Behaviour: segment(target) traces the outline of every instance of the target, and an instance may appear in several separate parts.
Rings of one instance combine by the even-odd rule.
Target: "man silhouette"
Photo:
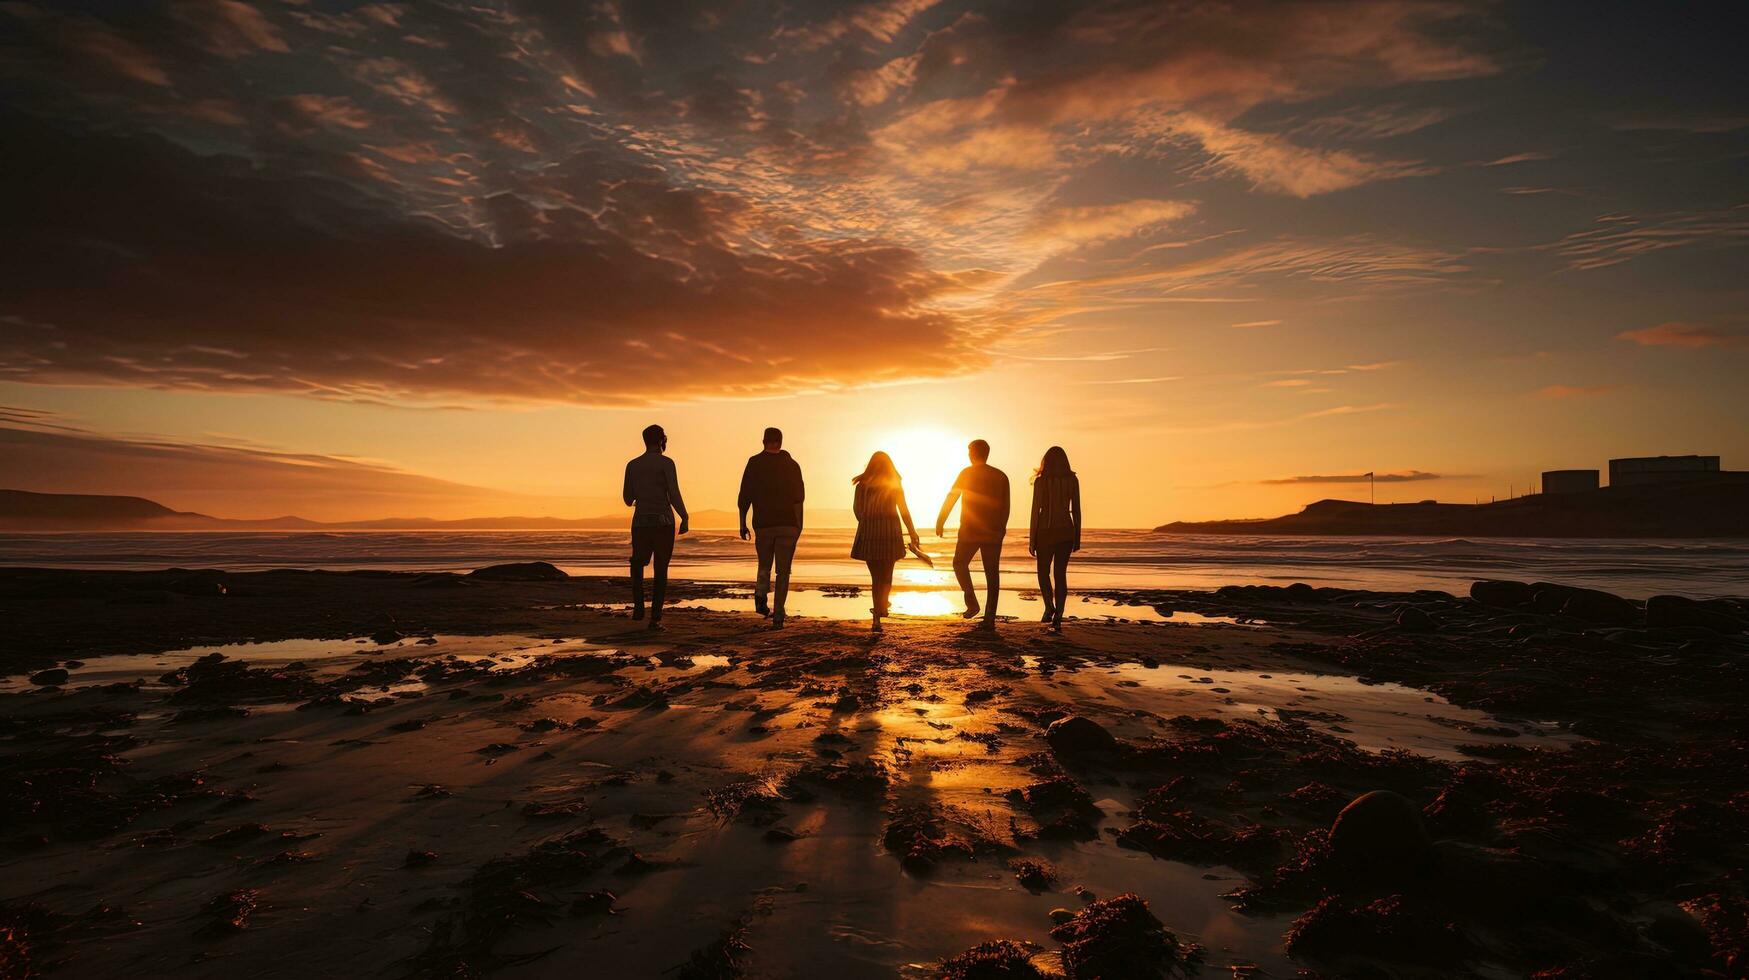
[[[981,555],[988,594],[981,629],[994,629],[999,594],[1000,554],[1010,512],[1010,492],[1008,478],[1002,471],[987,464],[991,447],[980,438],[970,443],[967,450],[971,465],[961,471],[940,510],[935,530],[938,537],[943,536],[945,524],[956,503],[961,503],[961,517],[953,562],[954,571],[966,602],[965,618],[972,619],[979,614],[980,608],[971,579],[970,564],[973,554]]]
[[[802,527],[802,514],[805,489],[800,467],[782,447],[783,436],[779,429],[771,427],[764,430],[762,452],[750,457],[744,470],[738,498],[741,539],[748,540],[750,508],[758,563],[754,606],[761,616],[771,616],[773,628],[783,628],[790,570]],[[776,567],[775,602],[769,605],[767,601],[774,562]]]
[[[660,630],[668,567],[672,556],[676,534],[685,535],[689,528],[689,517],[678,487],[676,467],[672,460],[664,455],[667,439],[661,425],[649,425],[642,433],[646,451],[626,464],[623,497],[625,505],[633,507],[630,568],[634,603],[633,620],[642,620],[645,615],[643,574],[645,566],[654,560],[654,578],[649,630]],[[680,519],[677,533],[674,522],[675,512]]]

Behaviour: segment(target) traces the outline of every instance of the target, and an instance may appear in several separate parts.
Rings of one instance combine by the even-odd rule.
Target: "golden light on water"
[[[937,617],[958,614],[963,609],[957,592],[941,591],[893,591],[889,603],[892,612],[900,615]]]

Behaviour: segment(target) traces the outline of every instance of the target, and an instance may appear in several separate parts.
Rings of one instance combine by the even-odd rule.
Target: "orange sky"
[[[665,424],[692,507],[730,509],[741,465],[767,424],[784,427],[823,513],[848,507],[849,479],[875,447],[894,453],[922,519],[977,436],[1017,480],[1056,442],[1082,473],[1090,524],[1146,527],[1166,520],[1277,515],[1328,495],[1366,499],[1358,474],[1377,471],[1379,500],[1478,500],[1524,490],[1544,468],[1601,467],[1609,456],[1698,452],[1749,468],[1749,310],[1741,277],[1749,215],[1739,170],[1749,147],[1749,112],[1730,27],[1644,5],[1266,4],[875,2],[859,4],[597,4],[549,10],[369,4],[336,8],[204,0],[86,12],[22,2],[0,11],[14,40],[0,50],[8,153],[0,183],[0,486],[132,494],[225,517],[590,516],[616,512],[619,472],[648,422]]]

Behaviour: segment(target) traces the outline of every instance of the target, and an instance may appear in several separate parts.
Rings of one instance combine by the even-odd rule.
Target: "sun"
[[[935,517],[942,502],[961,469],[968,465],[967,450],[968,438],[951,430],[935,427],[913,427],[886,432],[870,450],[884,450],[891,456],[903,479],[906,497],[920,534],[927,535],[933,531]],[[958,520],[957,510],[948,525],[956,527]]]

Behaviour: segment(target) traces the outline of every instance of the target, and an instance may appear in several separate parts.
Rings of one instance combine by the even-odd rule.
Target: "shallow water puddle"
[[[97,657],[69,669],[69,681],[59,686],[66,691],[101,685],[142,683],[146,690],[169,688],[158,678],[215,653],[253,667],[282,667],[298,663],[312,666],[318,678],[338,676],[358,663],[385,657],[485,661],[492,670],[515,669],[543,656],[618,654],[620,650],[577,640],[560,641],[515,635],[437,635],[429,637],[407,637],[390,644],[378,644],[367,638],[309,639],[206,645],[152,654],[126,654]],[[24,674],[0,677],[0,694],[20,693],[37,688]],[[370,691],[423,689],[424,684],[415,678],[386,687],[371,685],[361,690]],[[697,655],[691,659],[703,667],[711,658]]]
[[[1164,614],[1153,606],[1123,604],[1103,597],[1071,595],[1065,609],[1066,619],[1204,626],[1262,626],[1264,621],[1205,615],[1176,609]],[[790,617],[841,620],[868,620],[870,595],[862,590],[844,589],[791,589],[785,608]],[[892,593],[890,604],[894,619],[917,618],[951,619],[961,615],[965,607],[957,589],[898,588]],[[1003,591],[998,610],[1000,619],[1024,622],[1039,622],[1046,609],[1037,592]],[[725,596],[686,600],[674,609],[699,609],[717,612],[752,612],[752,591],[731,588]],[[631,608],[624,604],[610,608]]]
[[[1457,706],[1430,692],[1392,683],[1370,684],[1348,675],[1303,673],[1291,674],[1215,670],[1207,672],[1179,665],[1163,664],[1152,668],[1133,663],[1052,673],[1059,685],[1083,689],[1133,707],[1164,715],[1183,714],[1304,724],[1353,742],[1365,750],[1401,749],[1449,761],[1470,760],[1459,745],[1511,742],[1540,747],[1562,747],[1580,740],[1553,724],[1518,720],[1508,722],[1485,712]],[[1040,670],[1041,660],[1029,655],[1021,658],[1028,669]]]

